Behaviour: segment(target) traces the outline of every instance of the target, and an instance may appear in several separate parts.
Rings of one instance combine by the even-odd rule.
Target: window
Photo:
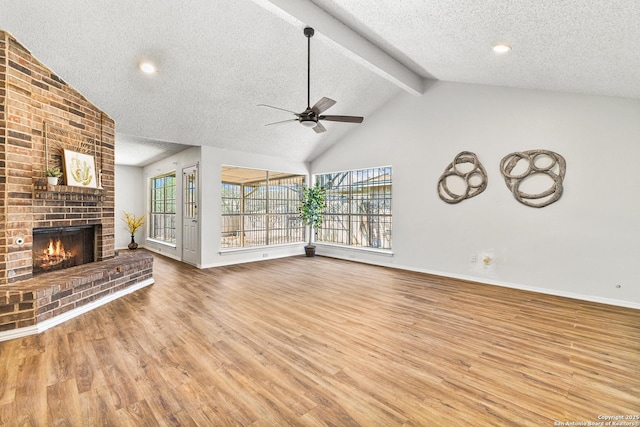
[[[319,185],[326,188],[327,209],[323,217],[323,223],[318,233],[317,241],[329,243],[352,246],[382,249],[392,249],[392,212],[391,208],[392,194],[392,167],[387,167],[376,168],[316,175],[316,179]]]
[[[150,238],[154,240],[160,241],[172,244],[176,244],[176,173],[171,173],[151,178],[151,199]]]
[[[304,226],[298,215],[298,207],[300,203],[300,196],[305,180],[305,176],[271,171],[265,171],[227,166],[223,166],[222,171],[221,203],[222,225],[221,248],[230,248],[256,247],[304,241]]]

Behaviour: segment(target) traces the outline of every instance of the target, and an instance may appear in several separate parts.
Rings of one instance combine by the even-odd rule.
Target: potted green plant
[[[59,179],[63,174],[59,167],[53,167],[46,170],[46,172],[47,180],[49,185],[57,185]]]
[[[318,229],[322,224],[322,215],[326,208],[326,192],[325,188],[316,183],[314,186],[303,188],[301,199],[301,204],[299,208],[300,217],[305,225],[309,226],[309,240],[308,245],[305,246],[305,253],[307,257],[311,257],[315,256],[315,245],[313,245],[313,239],[314,229]]]

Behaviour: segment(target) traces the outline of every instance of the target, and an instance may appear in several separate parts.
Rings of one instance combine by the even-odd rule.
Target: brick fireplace
[[[75,229],[90,228],[93,241],[92,267],[94,275],[100,264],[116,258],[114,230],[114,178],[115,122],[40,62],[10,34],[0,30],[0,331],[32,325],[38,322],[38,316],[46,312],[38,304],[38,291],[49,286],[47,282],[53,280],[58,286],[62,276],[36,268],[37,275],[34,279],[34,262],[38,263],[38,255],[34,255],[34,230],[54,233],[65,228]],[[64,150],[80,153],[93,161],[94,185],[70,185],[64,180],[58,185],[47,184],[44,171],[53,167],[64,169]],[[66,277],[80,277],[87,267],[68,264],[69,272]],[[145,258],[144,253],[136,257],[132,255],[120,261],[137,263],[136,258]],[[118,276],[123,269],[112,262],[109,266]],[[145,264],[146,278],[151,277],[149,265]]]
[[[96,234],[97,261],[109,259],[114,256],[114,121],[37,60],[14,38],[5,32],[0,32],[0,111],[0,190],[1,216],[5,225],[0,241],[0,284],[14,283],[32,277],[33,270],[32,237],[33,229],[92,225],[97,227]],[[97,171],[102,170],[101,189],[76,187],[64,185],[51,186],[44,182],[46,169],[57,166],[63,170],[62,149],[82,150],[94,156]]]

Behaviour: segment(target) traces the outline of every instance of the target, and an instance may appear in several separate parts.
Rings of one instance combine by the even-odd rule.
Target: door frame
[[[181,214],[182,228],[181,261],[196,266],[199,264],[200,248],[199,244],[200,240],[199,211],[200,201],[199,162],[182,167],[182,191]],[[195,214],[196,229],[195,236],[195,257],[185,257],[185,240],[186,238],[185,231],[186,201],[187,180],[185,179],[188,170],[189,171],[195,169]]]

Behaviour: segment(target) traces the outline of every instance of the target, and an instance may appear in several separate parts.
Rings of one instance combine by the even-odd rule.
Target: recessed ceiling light
[[[143,72],[147,74],[152,74],[156,72],[157,71],[156,67],[153,63],[146,61],[139,63],[139,69]]]
[[[492,49],[495,53],[497,53],[501,54],[509,52],[511,50],[511,46],[510,46],[506,44],[497,44],[493,46]]]

